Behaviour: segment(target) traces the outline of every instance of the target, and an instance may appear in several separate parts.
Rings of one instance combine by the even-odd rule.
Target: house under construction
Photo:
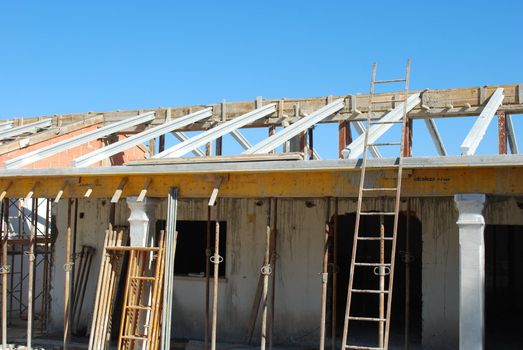
[[[171,348],[202,349],[252,347],[270,348],[371,349],[417,348],[436,349],[480,349],[502,341],[507,349],[523,343],[521,314],[523,310],[523,168],[511,116],[523,113],[523,85],[517,84],[436,90],[408,91],[409,72],[401,79],[377,80],[374,67],[370,94],[294,99],[262,99],[204,105],[14,119],[0,124],[0,182],[2,246],[2,344],[82,346],[91,349]],[[447,156],[442,131],[435,126],[438,118],[470,117],[473,123],[462,143],[460,156]],[[413,122],[422,119],[438,154],[430,157],[412,157]],[[335,124],[332,142],[338,149],[339,159],[323,159],[314,146],[314,128]],[[474,155],[489,125],[496,119],[500,145],[488,155]],[[239,154],[225,154],[225,135],[231,135],[243,149]],[[253,128],[269,130],[261,142],[249,142],[247,134]],[[378,93],[378,88],[388,83],[400,84],[399,91]],[[179,143],[167,142],[173,136]]]

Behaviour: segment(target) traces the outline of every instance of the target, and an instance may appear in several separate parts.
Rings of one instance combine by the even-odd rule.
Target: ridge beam
[[[151,158],[156,159],[169,157],[173,158],[180,157],[201,146],[224,135],[253,122],[261,118],[276,112],[276,103],[272,103],[247,113],[239,117],[226,122],[214,127],[172,147],[151,157]]]
[[[342,150],[342,154],[345,159],[356,159],[362,154],[364,149],[365,135],[363,134]],[[379,124],[371,125],[368,130],[368,143],[373,143],[395,124],[389,123],[387,124]],[[393,122],[400,121],[403,116],[405,102],[401,102],[391,111],[381,118],[380,117],[379,122]],[[421,102],[419,92],[418,94],[414,94],[408,97],[406,108],[407,113],[409,112],[417,105]]]
[[[304,131],[327,117],[340,111],[344,106],[343,99],[339,99],[326,105],[275,134],[265,139],[254,146],[249,148],[241,154],[257,154],[268,153],[287,141],[288,140]]]
[[[85,167],[119,153],[124,151],[132,147],[150,140],[174,130],[181,128],[198,121],[211,116],[212,114],[212,108],[211,107],[192,113],[146,130],[114,143],[77,158],[73,160],[73,167]]]
[[[155,112],[147,112],[100,128],[83,134],[76,137],[67,139],[36,150],[31,152],[26,153],[18,157],[5,161],[4,166],[7,169],[16,169],[26,165],[49,157],[66,150],[114,133],[141,124],[151,121],[155,118]]]
[[[460,147],[462,155],[474,155],[478,147],[486,132],[489,125],[501,104],[504,97],[503,93],[504,89],[502,88],[497,88],[490,98],[470,130]]]
[[[440,156],[447,156],[447,152],[440,134],[438,129],[437,128],[434,120],[430,118],[426,119],[424,119],[424,121],[433,141],[437,151]]]
[[[180,131],[173,131],[172,134],[181,142],[188,140],[189,138],[186,134]],[[195,148],[192,152],[195,156],[200,157],[204,157],[205,155],[205,153],[199,148]]]
[[[0,141],[17,136],[28,133],[36,133],[38,130],[48,128],[52,125],[52,119],[49,118],[32,123],[13,128],[11,128],[4,130],[0,130]]]

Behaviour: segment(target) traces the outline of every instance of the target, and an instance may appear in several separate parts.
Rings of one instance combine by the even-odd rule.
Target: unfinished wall
[[[276,291],[275,342],[290,344],[317,343],[319,335],[321,276],[323,240],[325,216],[325,203],[324,199],[306,200],[286,200],[278,200],[278,259],[276,265]],[[458,343],[459,299],[458,244],[457,211],[452,198],[423,198],[411,200],[411,208],[422,222],[423,258],[422,276],[423,306],[422,317],[423,321],[422,336],[423,347],[429,349],[455,349]],[[247,329],[247,323],[263,258],[267,204],[266,200],[244,199],[221,199],[218,208],[218,220],[227,221],[226,277],[220,280],[219,289],[218,341],[236,342],[242,340]],[[200,277],[175,276],[174,288],[173,319],[174,336],[182,338],[203,339],[205,280]],[[86,324],[90,318],[104,237],[109,218],[109,200],[80,200],[79,212],[83,212],[85,217],[78,222],[78,248],[84,243],[97,247],[84,306],[83,319]],[[59,205],[57,222],[60,233],[56,245],[52,312],[54,329],[62,330],[63,293],[66,211],[67,201],[63,200]],[[523,215],[514,198],[488,197],[484,216],[487,224],[523,224]],[[207,209],[205,200],[183,200],[179,202],[178,220],[206,220]],[[116,224],[126,224],[129,214],[126,203],[121,199],[116,211]],[[339,215],[355,211],[356,201],[351,198],[339,201]],[[166,219],[166,202],[162,201],[156,211],[157,219]],[[370,208],[381,202],[371,200],[365,204]],[[259,339],[259,322],[255,332],[255,340]],[[402,202],[402,210],[406,210],[406,203]],[[386,206],[392,205],[391,200]]]

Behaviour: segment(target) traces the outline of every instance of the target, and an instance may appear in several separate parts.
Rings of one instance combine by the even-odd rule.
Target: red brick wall
[[[60,168],[72,166],[72,160],[102,147],[103,145],[100,140],[95,140],[85,144],[69,149],[42,160],[27,165],[23,168]],[[27,153],[67,139],[72,138],[98,128],[98,125],[94,125],[64,135],[60,135],[55,138],[1,155],[0,156],[0,163],[2,167],[6,160],[14,158]],[[114,165],[119,165],[128,161],[140,159],[144,159],[144,152],[137,146],[127,150],[122,154],[113,156],[112,161],[106,160],[94,164],[91,166]],[[123,135],[119,135],[119,140],[126,137]]]

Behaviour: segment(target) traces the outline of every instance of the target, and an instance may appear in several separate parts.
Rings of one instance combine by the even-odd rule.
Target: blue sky
[[[523,82],[522,47],[521,43],[523,2],[515,1],[359,1],[185,1],[43,1],[3,2],[0,6],[0,119],[7,118],[95,111],[188,105],[253,99],[259,95],[269,98],[341,95],[368,91],[371,64],[375,61],[379,63],[378,75],[384,78],[402,76],[406,58],[412,58],[412,89],[461,87]],[[437,120],[450,152],[455,154],[472,121],[453,123]],[[335,130],[328,127],[317,133],[316,146],[327,158],[336,153]],[[415,124],[414,153],[420,155],[434,153],[423,124]],[[495,130],[491,127],[479,153],[495,152]],[[522,134],[523,126],[519,116],[515,116],[516,129]],[[264,136],[250,133],[253,141]]]

